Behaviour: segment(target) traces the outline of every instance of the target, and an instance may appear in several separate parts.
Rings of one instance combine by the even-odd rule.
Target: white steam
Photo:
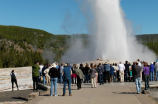
[[[124,13],[121,7],[120,6],[120,0],[85,0],[81,3],[83,3],[82,8],[84,14],[87,19],[88,23],[88,28],[90,36],[88,39],[89,43],[85,49],[85,47],[83,43],[83,40],[79,39],[75,41],[71,41],[72,46],[70,48],[65,54],[62,58],[63,62],[67,61],[68,62],[80,62],[93,60],[97,58],[102,58],[106,60],[117,60],[126,61],[124,60],[134,61],[138,59],[146,61],[152,61],[156,59],[156,55],[146,47],[142,45],[137,42],[135,37],[132,32],[132,29],[129,22],[124,18]]]

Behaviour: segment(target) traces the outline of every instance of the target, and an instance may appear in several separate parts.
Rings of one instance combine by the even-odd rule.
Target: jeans
[[[100,74],[99,77],[100,85],[103,84],[104,84],[103,75],[104,74]]]
[[[54,95],[57,95],[57,82],[58,78],[51,78],[50,81],[51,81],[50,94],[51,95],[53,95],[53,86],[54,88]]]
[[[39,76],[37,77],[33,77],[33,90],[38,90],[38,86]]]
[[[89,78],[89,74],[85,74],[85,82],[87,82],[88,84]]]
[[[127,82],[128,78],[130,83],[129,73],[127,72],[125,72],[125,80],[124,78],[125,82]]]
[[[116,82],[117,78],[117,72],[114,72],[113,78],[113,82]]]
[[[158,81],[158,70],[156,70],[156,81]]]
[[[110,81],[110,71],[106,71],[105,82],[105,84],[107,79],[109,83]]]
[[[66,91],[66,84],[68,83],[69,94],[71,94],[71,78],[64,78],[63,81],[63,95],[65,95]]]
[[[140,78],[135,78],[136,90],[137,88],[137,93],[141,93],[141,78],[139,77]]]
[[[43,75],[43,84],[45,85],[46,84],[45,75]]]
[[[150,74],[150,81],[154,81],[154,71],[151,71]]]
[[[62,84],[62,73],[60,73],[60,84]]]
[[[144,75],[145,79],[145,89],[146,91],[149,87],[149,75]]]

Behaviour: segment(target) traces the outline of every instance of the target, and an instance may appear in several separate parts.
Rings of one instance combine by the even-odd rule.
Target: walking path
[[[100,86],[100,85],[96,88],[91,88],[90,84],[82,84],[82,89],[80,90],[75,90],[77,89],[76,87],[72,87],[72,96],[69,96],[68,93],[68,89],[66,92],[66,96],[61,96],[62,94],[62,86],[59,86],[57,91],[59,96],[57,97],[53,96],[49,96],[50,92],[49,90],[39,96],[28,102],[26,104],[64,104],[156,104],[156,102],[150,98],[149,99],[148,95],[142,94],[136,94],[135,84],[133,83],[109,83],[111,84],[107,84]]]

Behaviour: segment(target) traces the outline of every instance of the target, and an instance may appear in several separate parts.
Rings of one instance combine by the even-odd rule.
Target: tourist
[[[133,62],[133,64],[131,68],[132,68],[133,81],[134,83],[135,81],[135,73],[136,75],[135,68],[136,62]]]
[[[158,60],[156,60],[155,67],[156,77],[156,81],[158,81]]]
[[[48,68],[48,64],[45,64],[43,68],[42,69],[43,82],[43,85],[47,84],[46,83],[45,75],[44,71]]]
[[[137,59],[138,65],[141,66],[141,64],[140,59]]]
[[[84,79],[84,75],[81,69],[80,70],[76,64],[74,66],[76,72],[77,78],[77,87],[79,91],[81,88],[81,80]]]
[[[76,73],[75,68],[76,67],[74,63],[73,68],[71,68],[72,72],[71,79],[72,77],[72,86],[76,86],[77,82],[77,77]]]
[[[38,66],[40,67],[39,72],[40,76],[39,74],[40,78],[39,76],[39,81],[40,83],[42,78],[43,80],[42,71],[43,66],[44,67],[42,63]]]
[[[138,62],[136,62],[135,69],[136,74],[135,75],[135,81],[137,92],[137,94],[141,93],[141,77],[140,76],[141,68],[138,64],[140,63]]]
[[[120,80],[120,82],[124,82],[124,72],[125,68],[124,64],[121,64],[121,61],[118,66],[119,70]]]
[[[125,67],[124,75],[125,73],[124,77],[125,75],[124,79],[125,77],[125,82],[127,82],[128,78],[130,83],[129,72],[129,67],[131,66],[127,60],[124,65]]]
[[[154,81],[155,77],[154,76],[154,68],[155,68],[153,64],[153,62],[151,62],[150,69],[150,81]]]
[[[33,90],[34,90],[38,91],[38,87],[39,75],[39,71],[40,67],[39,66],[39,62],[37,61],[35,61],[35,63],[32,67],[32,71],[33,85]]]
[[[12,87],[12,91],[14,91],[14,82],[16,84],[17,90],[19,90],[17,82],[16,74],[13,69],[10,74],[11,78]]]
[[[113,82],[117,82],[117,72],[118,70],[117,63],[114,64],[113,62],[114,73]]]
[[[85,70],[85,83],[88,83],[89,81],[89,74],[90,68],[88,63],[86,63]]]
[[[72,96],[71,91],[71,73],[72,75],[71,66],[70,68],[68,64],[69,63],[65,64],[62,75],[63,75],[63,95],[61,96],[65,96],[66,92],[66,85],[68,82],[69,96]]]
[[[50,63],[48,68],[44,70],[45,77],[47,85],[50,85],[51,84],[50,81],[49,71],[51,67],[52,69],[52,65]]]
[[[96,71],[95,75],[96,73],[96,86],[98,86],[98,76],[97,65],[95,63],[94,68]]]
[[[103,81],[106,83],[107,79],[110,84],[110,65],[107,60],[104,65],[105,76],[105,80]]]
[[[99,79],[100,85],[104,84],[103,75],[104,69],[102,65],[101,64],[100,62],[99,65],[97,69],[97,70],[99,74]]]
[[[147,61],[144,65],[143,71],[144,73],[145,86],[145,90],[148,90],[149,88],[149,78],[150,70],[148,66],[148,65]]]
[[[50,77],[51,84],[50,91],[50,96],[53,96],[53,86],[54,88],[54,96],[58,96],[57,93],[57,85],[58,75],[58,71],[56,67],[56,64],[54,63],[50,66],[53,68],[50,68],[49,73],[48,73]]]
[[[144,66],[144,62],[142,60],[141,62],[141,71],[140,75],[141,77],[141,81],[145,80],[144,79],[144,74],[143,70]]]
[[[95,70],[93,65],[91,65],[90,73],[91,81],[92,88],[96,88],[96,74],[94,73],[97,73],[96,68]]]
[[[113,82],[114,77],[113,79],[114,75],[114,68],[111,63],[110,68],[110,82]]]
[[[61,63],[60,70],[60,83],[61,85],[63,81],[62,74],[64,67],[64,63]]]
[[[85,67],[84,69],[83,64],[80,64],[79,70],[80,68],[81,70],[85,77]],[[82,84],[83,82],[84,78],[83,80],[82,78]]]

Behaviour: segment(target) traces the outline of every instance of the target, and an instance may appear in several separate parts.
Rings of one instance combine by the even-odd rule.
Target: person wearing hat
[[[48,73],[50,77],[51,84],[50,91],[50,96],[53,96],[53,86],[54,88],[54,96],[58,96],[57,93],[57,85],[58,75],[58,71],[56,67],[56,65],[54,62],[51,66],[53,67],[51,69],[50,67],[49,73]]]
[[[135,68],[134,67],[135,71],[135,74],[136,72],[135,77],[135,81],[137,92],[137,94],[141,93],[141,75],[140,77],[141,67],[139,66],[139,62],[136,62],[136,65],[134,66]]]
[[[154,67],[153,62],[151,62],[150,69],[150,81],[154,81],[154,71],[155,65]]]
[[[105,81],[104,79],[105,84],[107,79],[110,84],[110,65],[107,60],[104,65],[104,73],[105,71],[104,75]]]
[[[39,60],[35,61],[35,63],[32,67],[32,71],[33,85],[33,90],[34,90],[38,91],[38,87],[39,77],[39,69],[40,69],[39,65],[39,61],[37,61]]]
[[[12,86],[12,91],[14,91],[14,82],[16,84],[17,90],[19,90],[18,87],[16,76],[16,72],[15,74],[13,69],[10,74],[11,78]]]
[[[155,72],[156,76],[156,81],[158,81],[158,60],[156,60],[155,67],[155,71],[156,73]]]
[[[71,89],[71,76],[72,74],[71,67],[68,66],[68,62],[67,64],[65,64],[62,75],[63,75],[63,95],[61,96],[65,96],[66,92],[66,85],[68,82],[69,96],[72,96]]]

